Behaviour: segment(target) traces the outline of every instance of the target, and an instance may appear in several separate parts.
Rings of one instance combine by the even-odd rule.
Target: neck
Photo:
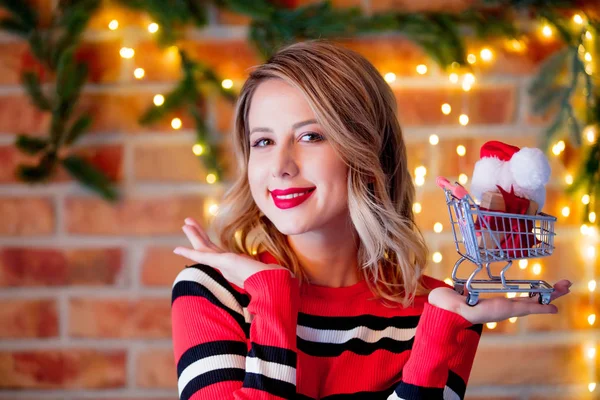
[[[308,277],[311,284],[330,287],[341,287],[350,286],[359,282],[363,278],[358,269],[358,236],[351,223],[348,219],[347,222],[338,224],[330,230],[317,230],[298,235],[288,236],[288,242],[294,251],[300,262],[301,267]]]

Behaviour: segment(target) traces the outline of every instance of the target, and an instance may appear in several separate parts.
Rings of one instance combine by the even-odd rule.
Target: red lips
[[[295,207],[301,204],[309,198],[315,190],[317,188],[289,188],[291,189],[279,190],[275,190],[271,191],[271,195],[276,206],[281,209],[286,209]],[[287,199],[283,199],[276,197],[287,195],[294,194],[297,193],[305,193],[305,194],[291,198]]]

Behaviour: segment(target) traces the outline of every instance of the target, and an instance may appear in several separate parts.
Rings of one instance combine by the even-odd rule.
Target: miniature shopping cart
[[[480,293],[528,293],[529,297],[537,297],[540,304],[550,304],[553,287],[543,280],[507,280],[505,274],[515,260],[550,256],[554,249],[554,225],[556,217],[540,212],[535,215],[521,215],[482,209],[459,183],[451,184],[446,178],[438,177],[436,183],[444,190],[456,248],[461,257],[454,265],[452,276],[455,291],[464,295],[465,287],[468,293],[466,301],[469,306],[477,305]],[[459,278],[457,274],[459,267],[466,260],[477,266],[467,279]],[[491,273],[490,264],[497,262],[505,263],[498,277]],[[482,273],[483,278],[475,279],[485,266],[487,277]]]

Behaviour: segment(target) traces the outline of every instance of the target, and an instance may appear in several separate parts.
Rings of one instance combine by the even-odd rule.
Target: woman
[[[225,196],[212,228],[221,243],[216,246],[196,220],[186,218],[183,230],[194,248],[177,247],[174,252],[198,263],[182,270],[174,283],[172,313],[174,347],[180,399],[463,399],[483,323],[536,313],[557,313],[556,305],[541,305],[534,299],[501,297],[481,300],[475,307],[468,307],[464,298],[443,282],[424,275],[428,250],[411,212],[415,191],[407,166],[407,154],[397,117],[395,96],[372,64],[355,52],[322,40],[292,44],[252,71],[242,89],[235,112],[234,150],[242,173]],[[558,282],[552,299],[568,293],[569,281]]]

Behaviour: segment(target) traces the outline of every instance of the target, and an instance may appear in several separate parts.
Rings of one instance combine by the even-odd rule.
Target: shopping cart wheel
[[[545,294],[547,293],[541,294],[540,292],[540,295],[538,299],[539,303],[545,305],[549,304],[551,299],[551,294]]]
[[[475,293],[471,292],[467,294],[467,298],[466,300],[468,305],[471,306],[475,306],[478,302],[478,293]]]
[[[464,293],[464,285],[462,284],[455,284],[454,287],[454,289],[458,294],[463,295]]]

